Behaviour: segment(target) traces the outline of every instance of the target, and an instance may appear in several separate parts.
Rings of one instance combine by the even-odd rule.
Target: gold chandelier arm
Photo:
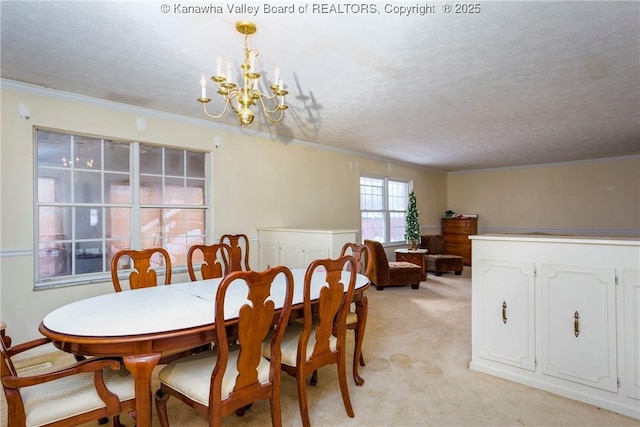
[[[288,108],[284,103],[280,103],[276,104],[275,108],[271,110],[267,106],[264,101],[263,98],[271,99],[275,98],[275,95],[270,97],[260,93],[259,94],[258,98],[263,111],[267,114],[273,114],[279,111],[280,111],[282,116],[284,110]]]
[[[269,94],[258,91],[257,91],[262,99],[263,98],[270,100],[275,99],[276,99],[277,95],[278,94],[269,95]]]
[[[271,113],[265,114],[265,118],[271,123],[275,124],[281,122],[284,116],[284,111],[282,108],[280,111],[279,117],[276,119],[272,119],[271,117]]]
[[[268,109],[265,103],[264,104],[263,96],[259,96],[258,98],[266,119],[272,124],[279,123],[283,119],[284,115],[284,110],[288,108],[288,106],[281,104],[277,104],[273,110]],[[277,119],[273,119],[271,116],[278,112],[279,110],[279,115]]]
[[[227,98],[222,112],[218,115],[213,115],[209,113],[208,112],[206,108],[206,102],[202,102],[205,115],[213,119],[217,119],[223,116],[226,112],[230,104],[231,100],[230,98]]]

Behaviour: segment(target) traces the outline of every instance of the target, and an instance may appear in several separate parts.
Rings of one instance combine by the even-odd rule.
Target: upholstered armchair
[[[447,272],[454,271],[456,275],[461,275],[463,268],[463,259],[461,256],[448,254],[446,252],[446,243],[444,239],[441,235],[422,235],[421,240],[420,247],[428,250],[426,257],[427,259],[427,271],[435,273],[436,276],[441,276],[443,272]]]
[[[409,285],[414,289],[418,289],[420,285],[422,269],[420,266],[407,262],[402,261],[398,262],[389,262],[383,247],[381,243],[371,240],[364,240],[364,244],[370,247],[373,260],[373,267],[371,270],[370,280],[377,290],[382,290],[386,287],[391,286],[404,286]]]
[[[50,338],[40,338],[9,347],[6,346],[6,340],[0,340],[1,371],[2,383],[7,403],[7,422],[9,426],[74,426],[113,417],[113,426],[120,427],[119,414],[123,412],[135,415],[135,395],[133,376],[122,367],[120,361],[96,357],[63,366],[56,366],[50,370],[24,375],[20,375],[14,363],[25,351],[45,351],[41,347],[51,343]]]

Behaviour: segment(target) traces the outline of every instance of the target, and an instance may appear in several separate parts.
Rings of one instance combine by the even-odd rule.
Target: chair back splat
[[[247,271],[251,270],[249,264],[249,242],[248,237],[244,234],[238,234],[234,235],[230,234],[225,234],[220,237],[220,242],[230,246],[230,271]]]
[[[136,289],[146,287],[157,286],[157,274],[156,269],[165,268],[165,279],[164,284],[167,285],[171,283],[171,259],[169,253],[163,248],[158,247],[140,250],[127,249],[117,252],[113,257],[111,263],[111,275],[113,284],[116,292],[122,292],[122,287],[118,275],[119,260],[123,257],[129,257],[132,264],[130,266],[133,270],[129,275],[129,285],[130,289]]]
[[[293,279],[290,269],[281,266],[268,269],[262,272],[246,271],[231,272],[222,279],[217,291],[215,305],[216,341],[215,349],[194,355],[172,362],[159,372],[160,388],[156,393],[156,406],[161,426],[168,426],[167,399],[171,394],[193,408],[213,426],[220,426],[224,417],[235,412],[242,413],[255,401],[269,399],[273,426],[281,426],[280,381],[281,342],[291,312],[293,293]],[[238,298],[238,294],[247,295],[247,301],[239,309],[236,320],[225,322],[225,318],[234,318],[226,312],[227,298]],[[237,326],[238,342],[230,345],[227,328],[221,325]],[[270,358],[263,357],[261,351],[267,339]],[[276,306],[282,305],[283,309],[276,313]]]
[[[216,278],[220,278],[230,272],[230,266],[229,261],[231,248],[225,244],[215,244],[211,245],[194,245],[189,248],[187,256],[187,263],[188,271],[191,281],[199,280],[196,273],[197,267],[197,257],[202,256],[202,263],[200,267],[200,275],[202,280]]]

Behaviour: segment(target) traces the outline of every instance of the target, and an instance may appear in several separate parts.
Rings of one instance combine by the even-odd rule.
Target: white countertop
[[[630,246],[640,246],[640,239],[635,238],[615,237],[582,236],[560,235],[537,234],[480,234],[476,235],[470,235],[469,239],[473,240],[508,241],[536,242],[561,243],[600,244]]]

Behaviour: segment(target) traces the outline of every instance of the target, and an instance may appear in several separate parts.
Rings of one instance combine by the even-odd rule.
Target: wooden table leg
[[[356,313],[358,325],[355,334],[355,347],[353,361],[353,374],[354,380],[357,386],[363,385],[365,380],[359,375],[358,370],[360,361],[362,358],[362,346],[366,325],[368,310],[368,298],[363,294],[355,303]]]
[[[133,375],[135,384],[136,410],[136,427],[151,427],[152,421],[152,396],[151,383],[152,371],[159,362],[161,355],[160,353],[126,356],[123,358],[125,366]]]

